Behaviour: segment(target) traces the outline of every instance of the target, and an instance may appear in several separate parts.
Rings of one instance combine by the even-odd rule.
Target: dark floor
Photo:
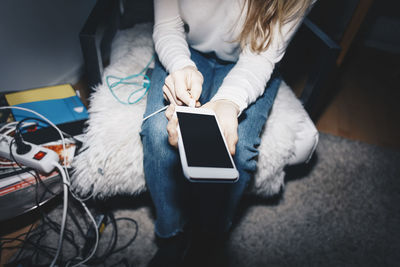
[[[367,143],[400,149],[400,107],[398,103],[400,96],[400,54],[392,54],[374,49],[370,48],[360,47],[352,51],[349,55],[339,71],[336,82],[337,88],[337,93],[320,118],[317,122],[317,128],[322,132],[328,133],[354,140],[362,141]]]

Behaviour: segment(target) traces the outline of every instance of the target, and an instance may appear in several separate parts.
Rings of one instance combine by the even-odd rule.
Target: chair
[[[88,135],[88,141],[84,146],[85,150],[75,158],[75,174],[72,187],[82,194],[89,194],[89,188],[95,191],[95,195],[104,198],[121,193],[130,193],[135,194],[145,190],[143,170],[139,170],[142,164],[141,145],[138,134],[133,137],[135,141],[130,138],[127,145],[119,146],[122,140],[116,140],[119,136],[103,133],[111,128],[119,125],[104,125],[104,119],[99,117],[110,117],[109,113],[113,112],[114,122],[127,116],[128,108],[124,107],[124,115],[115,113],[115,108],[104,109],[104,103],[109,102],[102,84],[105,64],[111,60],[111,41],[120,42],[114,38],[119,29],[127,29],[138,23],[152,21],[152,1],[132,2],[99,0],[92,11],[80,34],[81,45],[86,67],[86,74],[89,85],[93,88],[89,112],[94,110],[94,116],[89,120]],[[334,66],[339,49],[337,45],[313,23],[306,19],[301,28],[288,48],[287,53],[280,65],[285,80],[296,81],[296,77],[305,77],[298,69],[308,70],[299,102],[285,82],[282,84],[263,133],[256,177],[263,177],[255,180],[252,191],[259,195],[268,197],[279,192],[284,182],[284,168],[287,164],[292,165],[308,161],[318,141],[318,133],[305,110],[311,113],[315,112],[320,90],[328,80],[329,74]],[[121,163],[115,160],[116,153],[104,154],[104,151],[118,147],[120,154],[131,157],[132,153],[128,152],[128,146],[135,151],[135,159],[131,159],[130,164],[137,167],[128,169],[133,175],[122,178],[123,172]],[[142,110],[144,102],[129,108],[129,112],[131,127],[140,128]],[[116,173],[111,178],[103,179],[103,166],[109,166],[115,164],[119,166],[111,166]],[[313,60],[309,57],[302,61],[296,60],[299,56],[314,55]],[[292,62],[298,63],[307,63],[307,69],[304,64],[301,69]],[[311,47],[308,41],[310,36],[315,43]],[[306,54],[298,53],[301,49],[310,50]],[[276,157],[274,165],[269,161],[272,157]],[[105,138],[114,144],[111,148]],[[273,155],[274,151],[278,151],[278,155]],[[133,12],[139,16],[132,16]],[[285,113],[290,114],[285,117]]]

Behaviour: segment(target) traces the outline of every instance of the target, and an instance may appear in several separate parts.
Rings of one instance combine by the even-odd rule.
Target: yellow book
[[[76,94],[74,90],[70,84],[64,84],[60,85],[52,86],[41,88],[33,89],[17,92],[6,94],[5,97],[9,105],[18,105],[22,103],[26,103],[33,102],[48,100],[61,99],[76,96]]]

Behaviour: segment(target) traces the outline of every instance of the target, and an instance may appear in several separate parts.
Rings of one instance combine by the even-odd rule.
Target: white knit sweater
[[[258,54],[253,52],[247,46],[242,50],[237,40],[243,26],[246,8],[242,8],[244,0],[154,0],[155,18],[153,37],[157,54],[164,67],[171,73],[184,67],[195,64],[190,58],[188,44],[193,48],[204,53],[213,52],[222,60],[237,62],[233,68],[225,78],[217,93],[212,100],[226,99],[235,102],[240,108],[240,112],[262,95],[276,63],[281,60],[291,38],[301,23],[303,16],[283,25],[281,31],[276,30],[271,44],[266,51]],[[185,33],[184,24],[187,23],[189,31]]]

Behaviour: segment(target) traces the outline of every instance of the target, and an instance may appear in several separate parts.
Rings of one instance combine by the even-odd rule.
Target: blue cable
[[[114,98],[120,103],[125,105],[129,105],[137,103],[142,100],[147,93],[150,87],[150,78],[145,74],[149,66],[155,57],[153,55],[152,57],[145,67],[142,70],[142,71],[136,74],[130,75],[126,77],[119,77],[112,75],[106,76],[106,82],[109,89]],[[120,85],[130,85],[134,87],[140,87],[135,90],[129,94],[126,101],[121,100],[115,93],[114,89]],[[143,79],[142,83],[128,81],[138,77],[142,77]],[[140,96],[132,100],[132,98],[142,91],[144,91]],[[111,79],[117,80],[110,84]]]

